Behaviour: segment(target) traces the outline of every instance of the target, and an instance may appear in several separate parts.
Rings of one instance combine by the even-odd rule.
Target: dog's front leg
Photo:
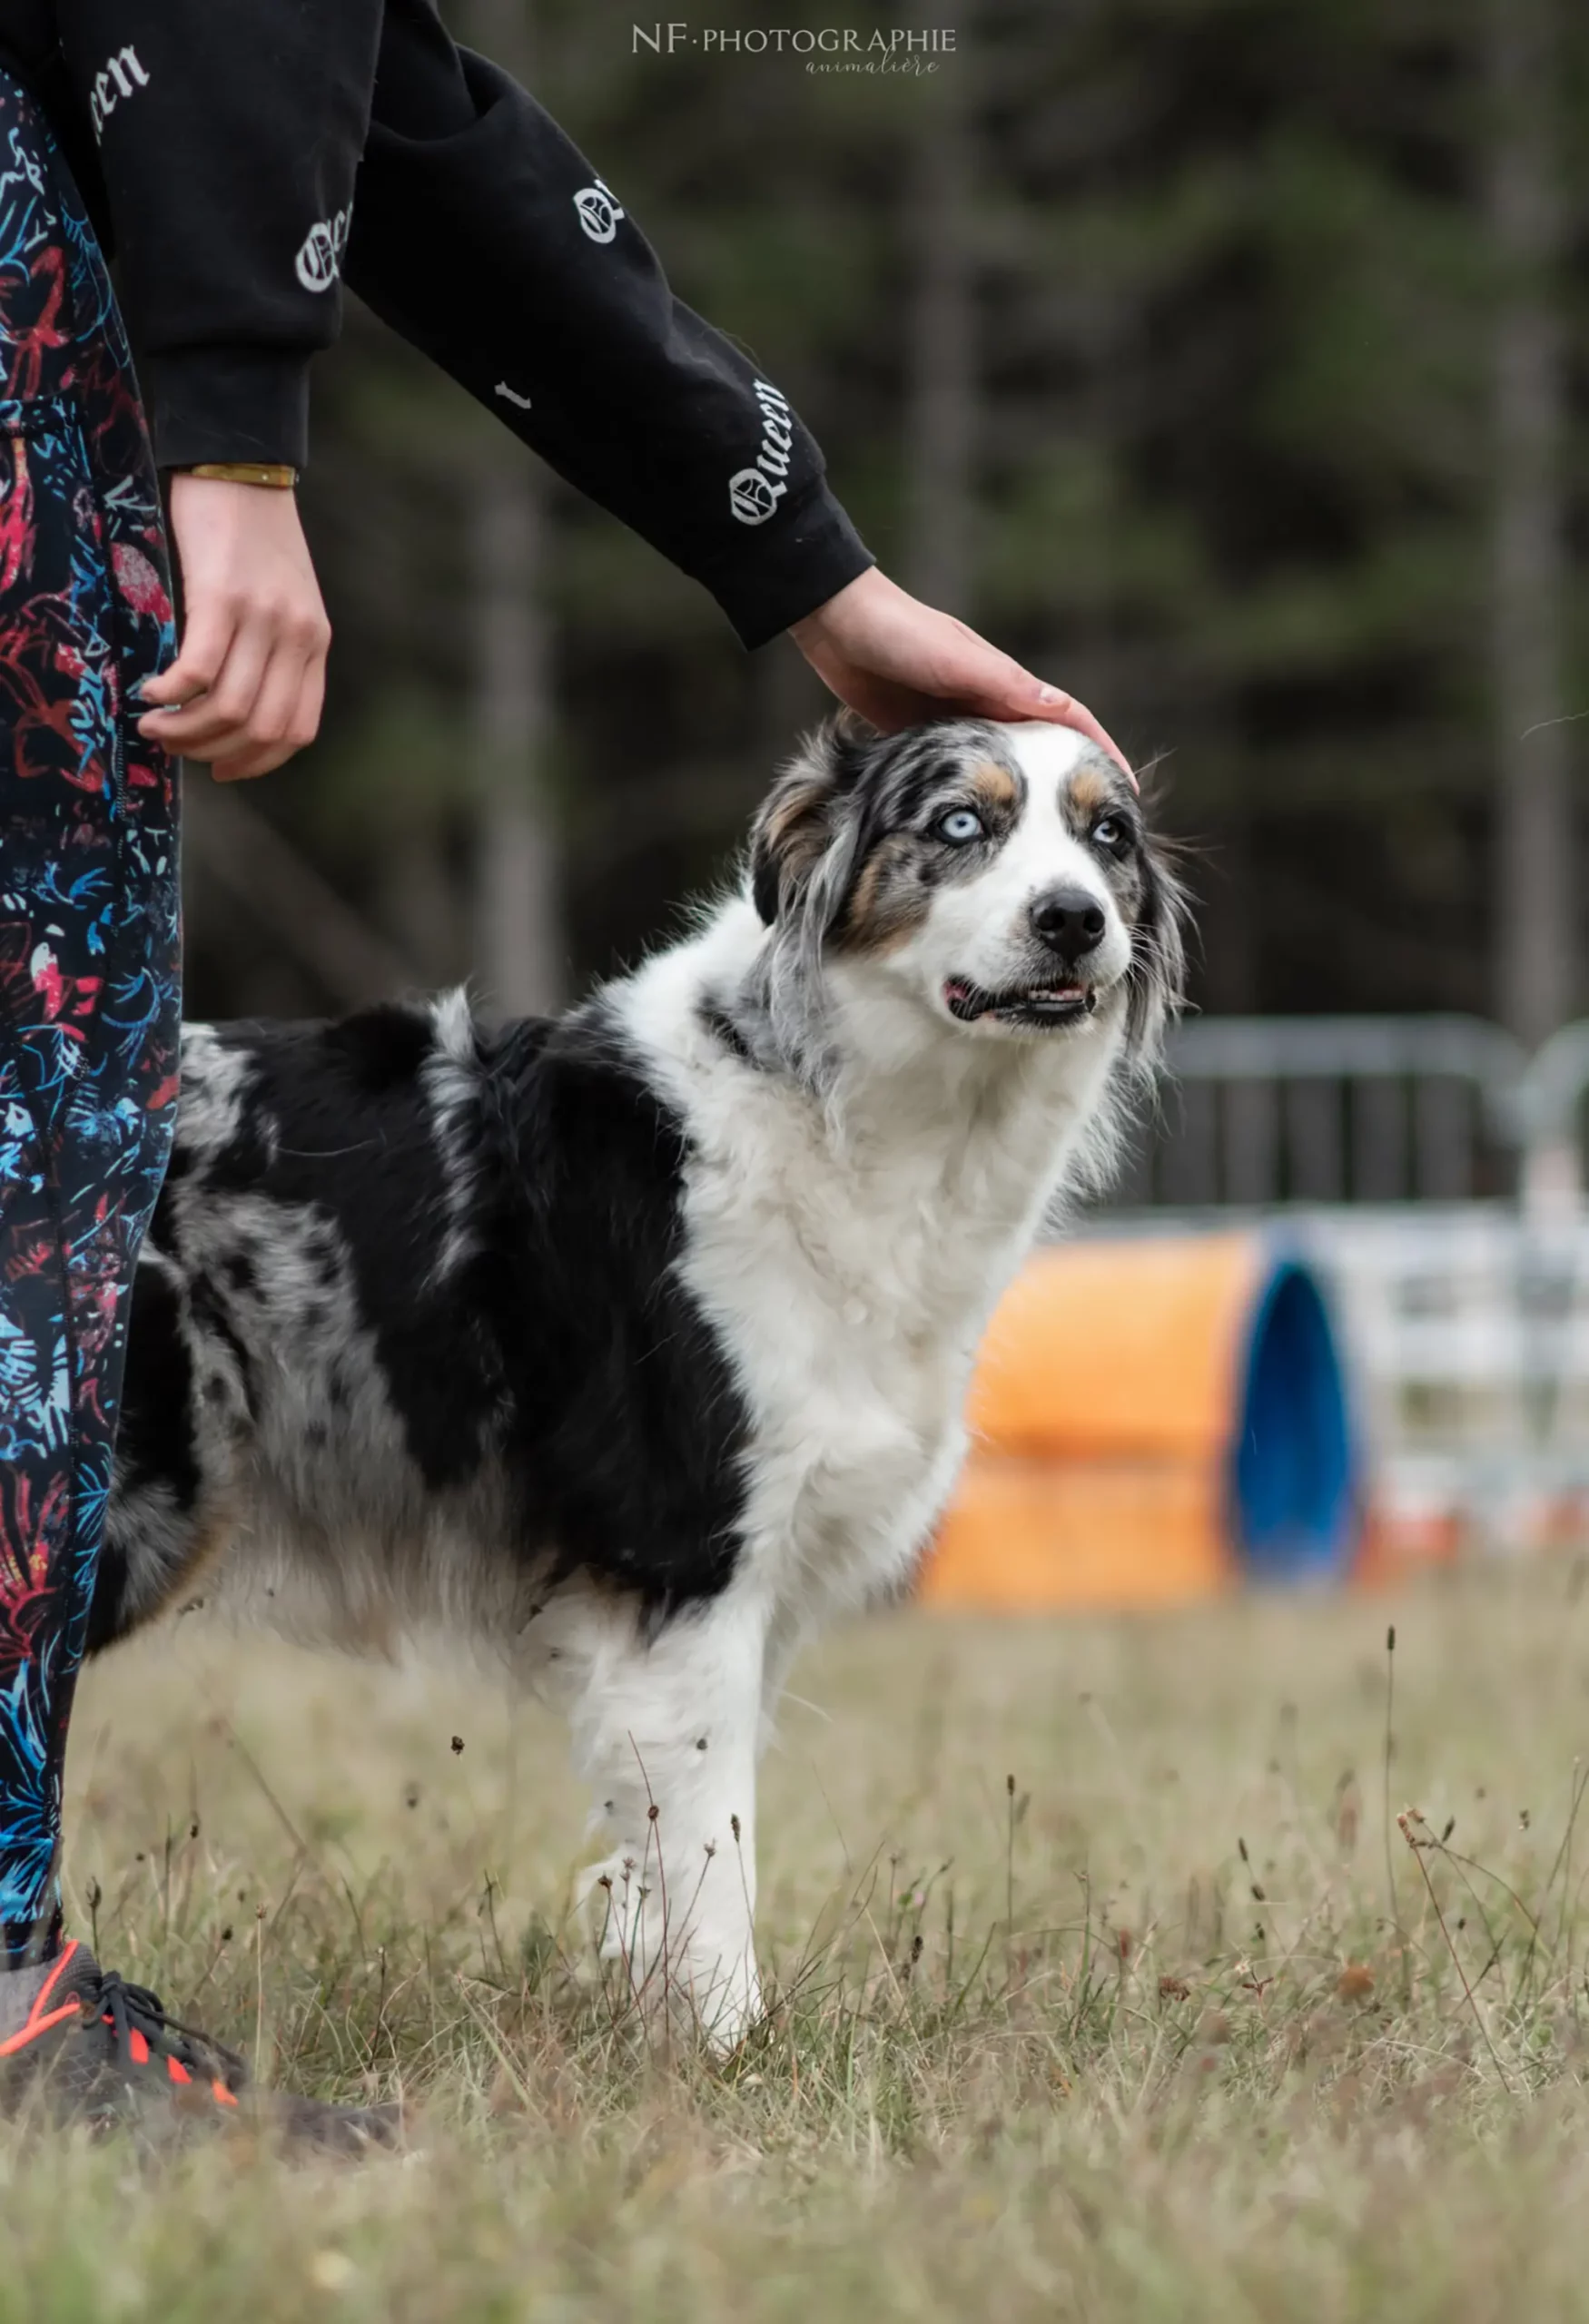
[[[716,2048],[732,2048],[760,2011],[754,1948],[755,1766],[761,1713],[765,1625],[755,1608],[732,1593],[652,1624],[623,1602],[582,1598],[560,1623],[558,1688],[569,1715],[576,1768],[596,1788],[595,1825],[607,1839],[608,1854],[590,1873],[592,1906],[605,1957],[621,1962],[628,1992],[649,2019],[666,2010],[695,2023]]]

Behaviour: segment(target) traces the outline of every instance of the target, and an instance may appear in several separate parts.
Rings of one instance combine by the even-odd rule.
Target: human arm
[[[835,694],[885,727],[951,711],[1068,723],[1120,756],[1085,707],[1034,677],[962,625],[911,597],[878,572],[825,482],[820,451],[777,389],[730,343],[675,297],[655,256],[614,191],[543,111],[498,68],[456,47],[428,0],[389,0],[347,270],[352,286],[561,473],[706,586],[750,647],[785,629]]]
[[[231,0],[222,11],[197,0],[62,0],[64,34],[78,94],[98,136],[107,204],[163,467],[254,458],[301,465],[306,453],[307,360],[338,328],[342,264],[380,312],[469,385],[580,488],[603,502],[715,591],[748,644],[775,633],[844,587],[870,561],[823,480],[820,455],[775,387],[671,294],[657,261],[567,138],[504,74],[459,54],[426,0]],[[280,763],[320,698],[323,656],[302,649],[325,621],[291,503],[178,476],[170,510],[188,615],[178,664],[147,688],[149,735],[243,773]],[[380,35],[377,123],[364,118]],[[544,387],[538,376],[547,349],[557,357]]]
[[[833,596],[872,563],[824,480],[820,451],[779,391],[738,349],[675,297],[655,254],[613,189],[537,103],[498,66],[455,46],[428,0],[389,0],[346,265],[349,284],[586,496],[605,506],[714,595],[746,645],[759,645]]]
[[[825,485],[819,451],[775,386],[671,293],[659,265],[612,193],[540,108],[498,70],[456,49],[427,1],[365,0],[63,0],[63,28],[81,96],[94,114],[130,312],[147,374],[161,464],[247,458],[303,460],[308,356],[336,332],[342,263],[373,303],[570,478],[711,588],[748,645],[787,628],[835,693],[888,724],[950,706],[1091,722],[971,633],[884,582]],[[145,692],[157,709],[144,731],[232,774],[264,772],[314,728],[323,681],[325,617],[291,499],[179,477],[171,510],[188,613],[179,662]],[[375,94],[350,239],[347,226],[377,32]]]

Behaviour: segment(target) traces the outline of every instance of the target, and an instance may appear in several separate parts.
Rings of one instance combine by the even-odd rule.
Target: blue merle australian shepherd
[[[906,1583],[952,1484],[965,1442],[962,1413],[978,1337],[1056,1196],[1105,1167],[1124,1100],[1150,1062],[1181,970],[1180,901],[1129,784],[1109,760],[1064,727],[957,722],[883,739],[840,720],[780,775],[756,822],[745,884],[676,941],[563,1017],[484,1029],[461,997],[370,1009],[337,1023],[187,1029],[176,1157],[138,1278],[114,1496],[92,1620],[96,1648],[194,1595],[350,1646],[446,1625],[562,1706],[603,1835],[603,1944],[731,2043],[759,2007],[752,1932],[756,1761],[793,1650],[821,1620]]]

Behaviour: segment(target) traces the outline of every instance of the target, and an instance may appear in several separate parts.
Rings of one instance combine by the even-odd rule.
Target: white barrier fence
[[[1589,1539],[1589,1218],[1535,1217],[1499,1206],[1302,1212],[1284,1230],[1310,1257],[1329,1287],[1371,1455],[1375,1510],[1390,1531],[1437,1551],[1463,1541],[1510,1551]]]

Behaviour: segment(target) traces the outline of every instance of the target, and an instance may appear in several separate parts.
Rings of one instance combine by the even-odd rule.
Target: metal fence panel
[[[1191,1019],[1174,1029],[1168,1046],[1166,1088],[1116,1193],[1117,1205],[1185,1207],[1465,1200],[1515,1194],[1522,1183],[1518,1144],[1530,1118],[1523,1089],[1529,1069],[1525,1051],[1500,1029],[1475,1018]],[[1589,1084],[1589,1030],[1584,1027],[1581,1058],[1563,1048],[1550,1060],[1553,1090],[1568,1084],[1574,1070]]]

